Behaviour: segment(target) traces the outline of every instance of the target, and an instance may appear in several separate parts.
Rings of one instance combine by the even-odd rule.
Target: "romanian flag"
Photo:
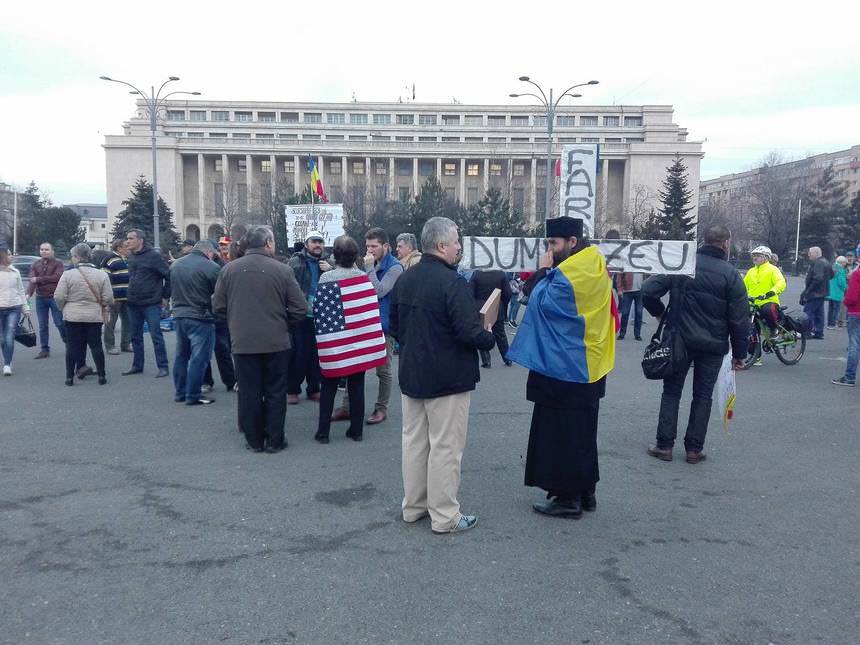
[[[316,161],[309,155],[307,165],[308,171],[310,175],[310,181],[311,191],[319,197],[319,202],[327,203],[328,199],[325,194],[322,182],[320,178]]]
[[[613,293],[604,258],[596,246],[589,246],[565,260],[536,285],[530,296],[525,315],[508,354],[509,359],[529,369],[549,377],[568,382],[594,383],[614,369],[616,329]]]

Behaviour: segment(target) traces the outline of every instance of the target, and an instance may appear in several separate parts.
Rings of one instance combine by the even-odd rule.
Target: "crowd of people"
[[[155,357],[156,379],[172,375],[161,325],[166,310],[172,315],[176,339],[172,372],[174,401],[190,407],[214,404],[213,357],[226,390],[237,394],[237,424],[251,452],[277,453],[287,448],[286,409],[306,399],[320,406],[315,441],[329,444],[332,423],[349,421],[346,438],[362,442],[365,427],[386,422],[391,403],[393,360],[397,359],[402,413],[403,520],[412,523],[428,516],[434,533],[460,532],[475,527],[477,516],[462,513],[457,498],[472,393],[496,346],[505,367],[517,363],[529,369],[525,395],[533,404],[524,484],[546,490],[547,500],[534,504],[534,511],[550,516],[577,517],[596,508],[598,418],[608,375],[614,367],[616,342],[625,338],[631,313],[635,340],[642,340],[643,311],[672,322],[686,345],[685,360],[664,378],[655,442],[646,452],[661,461],[672,461],[682,390],[691,369],[693,396],[683,444],[687,463],[702,463],[714,386],[727,351],[735,369],[741,368],[749,346],[751,297],[772,331],[782,316],[779,297],[787,285],[768,247],[752,250],[753,266],[742,276],[727,260],[732,235],[723,225],[709,228],[697,253],[695,276],[609,273],[603,255],[584,237],[581,220],[565,217],[547,220],[547,250],[534,273],[514,274],[496,270],[465,272],[459,268],[461,249],[457,225],[444,217],[433,217],[419,235],[400,234],[392,245],[384,229],[367,230],[362,245],[346,235],[335,239],[328,254],[323,233],[312,230],[287,261],[278,258],[274,235],[267,226],[251,226],[241,240],[183,241],[179,257],[166,257],[150,246],[143,231],[132,229],[99,258],[86,243],[73,246],[68,270],[45,242],[25,284],[6,250],[0,247],[0,331],[4,375],[11,375],[15,334],[35,295],[39,348],[37,360],[51,357],[51,321],[65,344],[65,384],[71,386],[94,372],[87,364],[87,349],[100,385],[108,384],[104,355],[133,354],[123,377],[145,374],[144,334],[148,332]],[[810,338],[823,338],[825,328],[847,325],[849,341],[847,372],[832,383],[853,387],[860,353],[860,278],[853,255],[840,256],[832,266],[814,246],[801,301],[810,319]],[[365,374],[374,369],[378,380],[377,399],[365,417]],[[484,319],[480,309],[497,289],[501,300],[495,320]],[[518,329],[510,345],[505,324]]]

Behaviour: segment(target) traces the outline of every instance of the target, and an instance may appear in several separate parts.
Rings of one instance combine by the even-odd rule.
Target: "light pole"
[[[581,94],[570,94],[570,91],[576,88],[589,85],[596,85],[600,82],[596,80],[571,85],[554,100],[553,89],[549,88],[548,96],[541,87],[527,76],[520,76],[518,80],[531,84],[539,91],[540,95],[532,93],[512,93],[508,96],[515,98],[529,96],[535,98],[545,107],[547,132],[547,167],[545,185],[545,207],[542,222],[544,226],[550,209],[552,185],[552,143],[553,127],[556,109],[564,96],[569,96],[573,98],[580,98]]]
[[[154,86],[151,86],[150,95],[146,94],[130,83],[101,75],[100,80],[119,83],[132,88],[131,94],[139,95],[145,103],[150,119],[152,166],[152,203],[154,222],[154,228],[153,249],[160,250],[160,227],[158,207],[156,146],[156,131],[158,110],[165,100],[171,96],[181,94],[199,96],[201,92],[174,91],[161,96],[161,92],[168,83],[180,80],[178,76],[171,76],[164,81],[156,93]]]

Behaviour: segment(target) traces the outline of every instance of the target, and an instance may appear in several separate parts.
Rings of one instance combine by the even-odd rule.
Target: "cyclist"
[[[769,247],[761,245],[753,249],[751,253],[754,266],[749,269],[744,277],[744,281],[749,297],[758,306],[760,314],[771,332],[775,332],[779,317],[779,294],[786,289],[786,281],[779,269],[769,261],[772,253]]]

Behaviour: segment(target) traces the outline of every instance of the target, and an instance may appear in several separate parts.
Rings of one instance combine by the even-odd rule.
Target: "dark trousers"
[[[289,349],[279,352],[260,354],[234,354],[237,378],[241,385],[238,394],[238,415],[239,427],[251,448],[260,449],[267,446],[278,447],[286,443],[284,427],[285,427],[287,372],[289,364]]]
[[[634,336],[637,338],[641,337],[641,332],[643,317],[643,300],[641,291],[631,291],[622,293],[620,308],[621,319],[620,324],[620,336],[624,336],[627,330],[630,311],[632,305],[634,312],[634,326],[633,324]]]
[[[115,330],[116,324],[119,319],[121,327],[121,338],[120,349],[126,349],[131,344],[131,333],[127,310],[127,304],[125,300],[114,303],[110,310],[110,318],[109,323],[104,326],[104,347],[109,350],[116,348]]]
[[[215,341],[215,326],[214,321],[209,321],[186,318],[176,318],[176,351],[173,372],[173,376],[175,388],[175,400],[191,404],[201,398],[201,388],[206,367],[209,363]]]
[[[816,298],[807,301],[804,307],[804,311],[810,319],[810,335],[814,337],[823,338],[824,332],[824,298]]]
[[[353,436],[361,436],[363,431],[365,404],[364,392],[365,372],[361,372],[346,377],[347,392],[349,399],[350,425],[347,434]],[[329,436],[331,419],[340,378],[321,378],[320,414],[317,434],[324,436]]]
[[[836,326],[840,310],[842,303],[839,301],[831,300],[827,300],[828,309],[827,314],[827,326],[832,327]]]
[[[101,377],[105,377],[105,359],[101,339],[102,323],[94,323],[65,321],[66,333],[66,354],[65,358],[66,370],[66,379],[74,378],[76,369],[85,364],[86,350],[88,345],[96,367],[97,374]]]
[[[235,368],[231,351],[231,340],[228,327],[227,322],[223,320],[216,320],[215,325],[215,338],[214,353],[220,377],[222,382],[228,390],[232,389],[236,382]],[[206,367],[203,382],[211,387],[214,383],[210,361]]]
[[[686,450],[690,452],[700,452],[703,448],[711,411],[713,390],[723,361],[723,355],[688,352],[688,361],[686,366],[677,373],[665,379],[661,401],[657,433],[657,447],[661,449],[672,448],[676,437],[679,407],[684,385],[691,363],[693,367],[693,397],[684,442]]]
[[[61,338],[65,343],[65,327],[61,312],[53,297],[44,297],[36,296],[36,311],[38,320],[39,334],[39,339],[42,352],[50,352],[49,341],[49,315],[53,320],[54,324],[60,333]]]
[[[168,369],[168,359],[162,332],[160,326],[160,315],[161,309],[159,305],[140,306],[128,304],[127,309],[131,332],[131,340],[134,354],[132,368],[138,370],[143,370],[144,362],[143,325],[147,323],[155,355],[157,367],[161,369]]]
[[[320,392],[320,382],[321,378],[318,353],[317,349],[313,319],[307,318],[301,322],[291,327],[292,347],[289,369],[289,379],[287,392],[292,395],[300,395],[302,382],[306,380],[306,391],[308,395]]]
[[[500,312],[500,317],[492,327],[492,332],[495,338],[496,345],[504,361],[506,359],[509,347],[505,329],[505,320]],[[480,350],[481,360],[483,364],[490,364],[490,352],[488,351]]]

